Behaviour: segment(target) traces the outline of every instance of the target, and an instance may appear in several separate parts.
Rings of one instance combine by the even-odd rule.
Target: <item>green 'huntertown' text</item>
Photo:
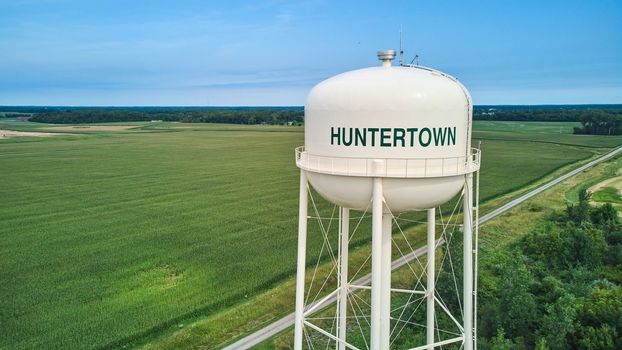
[[[426,147],[431,146],[451,146],[456,144],[456,127],[447,127],[433,128],[424,127],[420,129],[418,128],[359,128],[331,127],[331,145],[356,146],[403,147],[413,147],[417,146]]]

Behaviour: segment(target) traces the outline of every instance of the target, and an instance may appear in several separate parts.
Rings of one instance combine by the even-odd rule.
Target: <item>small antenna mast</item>
[[[419,66],[419,56],[420,55],[416,54],[412,61],[411,60],[410,65],[412,65],[414,61],[415,65],[415,66]]]
[[[399,65],[402,66],[403,66],[403,56],[404,52],[402,44],[402,40],[403,28],[401,24],[400,27],[400,52]]]

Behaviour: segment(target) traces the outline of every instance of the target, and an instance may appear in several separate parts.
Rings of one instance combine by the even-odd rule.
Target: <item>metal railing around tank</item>
[[[467,156],[436,158],[367,158],[333,157],[312,155],[305,151],[304,145],[295,149],[296,164],[299,168],[313,172],[333,175],[371,177],[418,178],[440,177],[461,175],[474,172],[479,169],[481,157],[480,149],[471,148],[471,154]]]

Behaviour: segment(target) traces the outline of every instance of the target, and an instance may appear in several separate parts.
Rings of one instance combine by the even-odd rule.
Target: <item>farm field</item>
[[[473,123],[477,132],[490,131],[512,132],[523,133],[528,133],[532,134],[535,133],[558,134],[573,134],[573,127],[580,127],[582,123],[576,122],[535,122],[513,121],[495,121],[475,120]]]
[[[292,150],[304,142],[301,127],[186,124],[174,123],[122,123],[134,128],[87,130],[76,127],[70,131],[80,135],[49,138],[14,138],[0,140],[0,278],[0,348],[15,349],[37,348],[114,348],[144,340],[179,327],[192,320],[225,309],[278,284],[295,273],[298,177]],[[491,199],[529,184],[563,166],[604,152],[622,142],[619,137],[580,136],[570,134],[574,123],[475,122],[474,144],[481,140],[484,155],[481,184],[483,199]],[[19,122],[6,122],[0,119],[3,128],[21,131],[42,131],[53,126]],[[310,236],[309,256],[318,255],[321,241]],[[356,244],[364,244],[367,238],[362,234]]]

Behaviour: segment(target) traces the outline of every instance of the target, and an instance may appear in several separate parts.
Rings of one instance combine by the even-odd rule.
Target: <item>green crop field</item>
[[[475,120],[473,125],[478,132],[487,131],[492,131],[509,132],[534,134],[535,133],[558,134],[573,134],[573,127],[580,127],[582,123],[576,122],[535,122],[513,121],[479,121]]]
[[[191,320],[222,310],[278,284],[295,273],[298,179],[298,171],[294,164],[293,149],[303,143],[302,127],[290,127],[157,123],[123,123],[137,128],[123,131],[100,131],[77,128],[68,132],[79,134],[75,136],[0,139],[0,318],[0,348],[13,349],[47,348],[114,348],[151,338]],[[483,149],[482,198],[489,199],[522,187],[565,165],[593,156],[622,143],[619,137],[580,136],[569,134],[574,123],[475,122],[474,144],[481,140]],[[0,120],[0,128],[27,131],[41,131],[46,125]],[[320,238],[310,237],[309,256],[319,254]],[[368,238],[360,236],[360,245]]]
[[[590,135],[576,135],[572,134],[573,127],[579,126],[579,123],[567,122],[537,122],[487,121],[474,121],[474,138],[485,140],[524,141],[529,141],[572,146],[589,147],[615,147],[621,143],[620,137],[601,137]]]

